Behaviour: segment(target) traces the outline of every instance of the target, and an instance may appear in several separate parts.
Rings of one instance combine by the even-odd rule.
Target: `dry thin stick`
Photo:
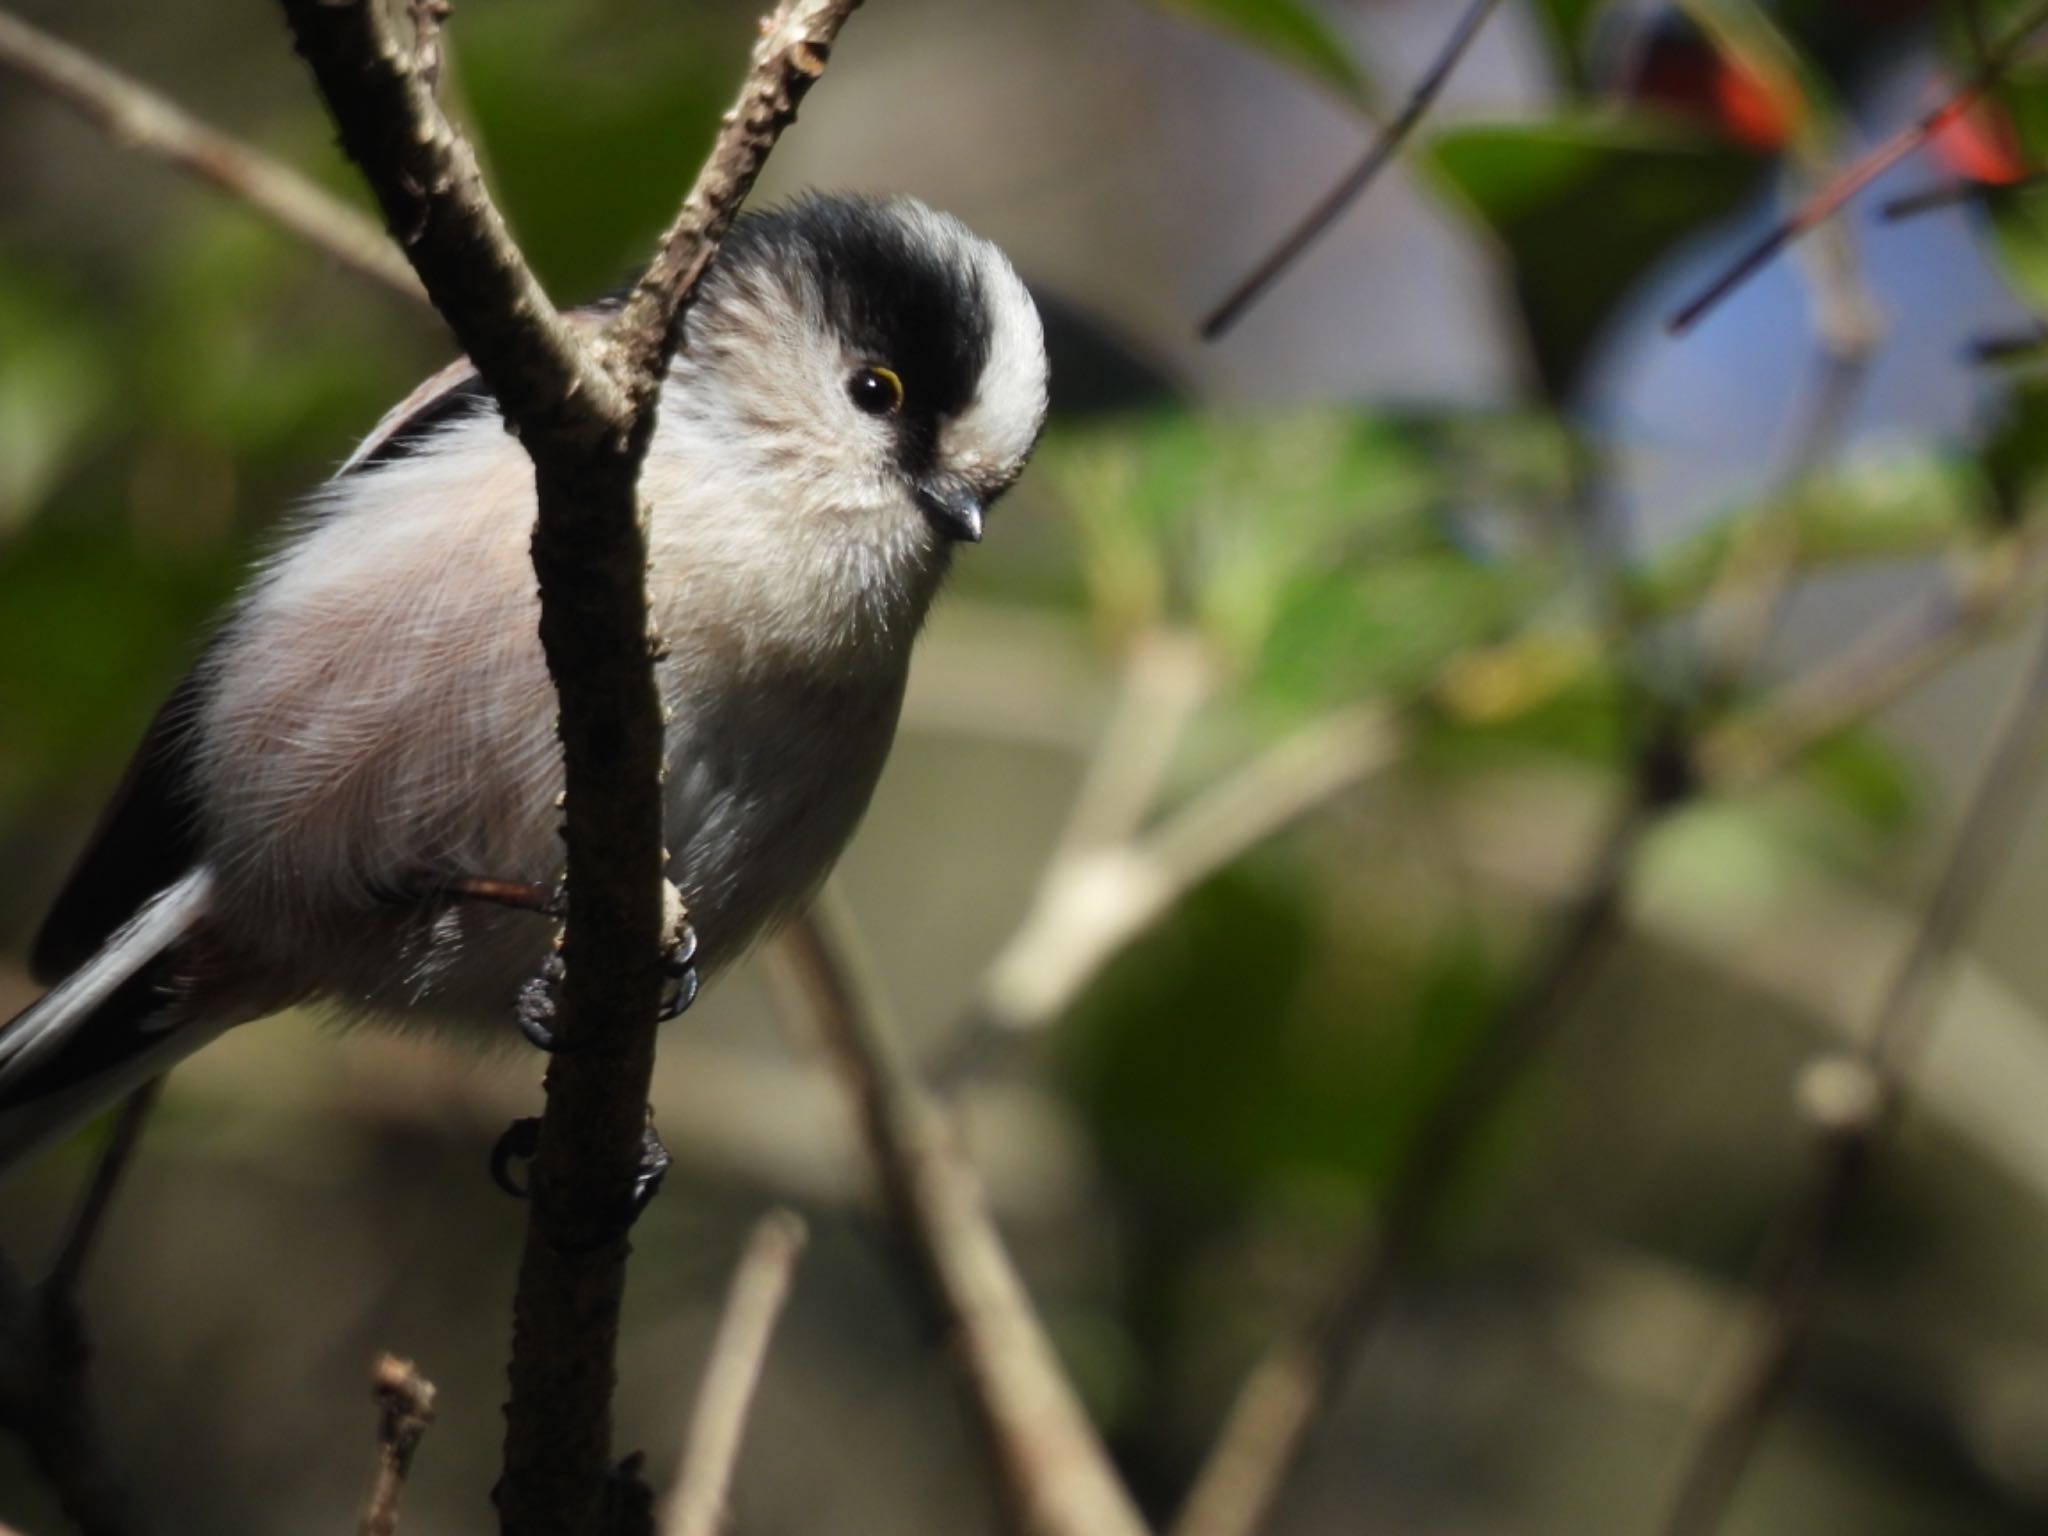
[[[1334,1400],[1347,1367],[1389,1300],[1392,1288],[1465,1160],[1465,1154],[1524,1069],[1571,1014],[1620,929],[1627,874],[1643,833],[1677,801],[1670,785],[1647,769],[1605,838],[1593,876],[1529,986],[1469,1051],[1450,1087],[1430,1107],[1385,1194],[1378,1222],[1341,1267],[1337,1281],[1312,1317],[1253,1367],[1172,1530],[1172,1536],[1252,1536],[1267,1526],[1281,1493]]]
[[[1826,1059],[1810,1067],[1801,1085],[1801,1101],[1820,1135],[1812,1182],[1779,1237],[1756,1323],[1724,1390],[1708,1412],[1664,1529],[1665,1536],[1708,1536],[1720,1523],[1817,1313],[1826,1265],[1844,1221],[1895,1118],[1926,1045],[1935,997],[1948,959],[2015,845],[2012,824],[2032,793],[2048,734],[2048,626],[2043,627],[2024,685],[2006,713],[1920,925],[1882,997],[1867,1044],[1857,1056]]]
[[[662,1536],[717,1536],[724,1527],[726,1506],[746,1419],[763,1369],[769,1344],[791,1288],[794,1272],[807,1240],[804,1222],[792,1212],[776,1211],[758,1222],[735,1271],[689,1424],[681,1467],[661,1526]]]
[[[124,146],[198,176],[359,274],[413,302],[424,303],[426,296],[412,270],[369,219],[286,165],[210,127],[149,87],[8,13],[0,12],[0,69],[67,104]]]
[[[1988,53],[1976,75],[1944,101],[1891,136],[1837,176],[1747,250],[1697,296],[1671,315],[1666,328],[1680,336],[1783,249],[1837,212],[1851,198],[1890,167],[1917,150],[1969,111],[1995,82],[2015,53],[2048,18],[2048,5],[2032,9],[1997,48]]]
[[[1362,158],[1310,212],[1201,322],[1198,333],[1205,340],[1218,340],[1370,186],[1423,119],[1474,39],[1498,6],[1501,0],[1470,0],[1447,41],[1398,114],[1384,126]]]
[[[693,285],[858,0],[786,0],[764,25],[745,83],[679,216],[619,320],[592,346],[556,312],[509,236],[483,184],[472,149],[439,109],[415,49],[398,39],[380,0],[282,0],[284,11],[339,129],[421,279],[534,460],[539,504],[532,554],[541,593],[540,634],[558,695],[567,793],[566,856],[572,911],[564,942],[566,975],[531,1182],[532,1198],[514,1312],[505,1462],[496,1497],[506,1536],[586,1532],[598,1518],[611,1456],[611,1415],[631,1192],[639,1166],[654,1053],[664,889],[659,775],[663,736],[645,580],[647,552],[636,485],[664,374]]]
[[[410,1361],[387,1353],[379,1358],[372,1372],[372,1394],[379,1407],[378,1454],[371,1488],[359,1526],[360,1536],[394,1536],[398,1529],[398,1503],[420,1442],[434,1418],[435,1389]]]
[[[866,1000],[872,991],[857,984],[847,958],[824,933],[817,912],[789,928],[784,949],[794,962],[833,1059],[853,1095],[884,1199],[962,1370],[969,1398],[1000,1477],[1012,1525],[1024,1536],[1145,1536],[1146,1529],[1065,1375],[997,1233],[979,1181],[958,1148],[951,1128]]]

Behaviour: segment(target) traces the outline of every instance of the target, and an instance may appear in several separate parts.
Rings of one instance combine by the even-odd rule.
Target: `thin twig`
[[[1198,329],[1203,340],[1213,341],[1225,334],[1301,255],[1366,191],[1424,118],[1463,56],[1501,0],[1470,0],[1444,45],[1399,112],[1380,131],[1364,155],[1291,232],[1202,320]]]
[[[724,1529],[726,1508],[747,1415],[764,1368],[768,1347],[789,1293],[795,1270],[807,1239],[803,1221],[792,1212],[778,1210],[757,1223],[733,1277],[687,1431],[682,1462],[661,1527],[662,1536],[717,1536]]]
[[[1172,1530],[1172,1536],[1253,1536],[1268,1525],[1283,1488],[1303,1457],[1363,1340],[1384,1310],[1393,1288],[1476,1138],[1530,1062],[1574,1010],[1620,928],[1628,872],[1643,834],[1674,803],[1669,786],[1646,773],[1606,834],[1591,878],[1530,981],[1469,1051],[1450,1087],[1430,1106],[1383,1198],[1377,1222],[1342,1266],[1325,1300],[1309,1319],[1258,1362],[1242,1388]]]
[[[599,1517],[611,1455],[611,1410],[628,1247],[624,1230],[640,1158],[654,1054],[664,902],[660,773],[664,730],[656,686],[637,481],[678,324],[725,228],[858,0],[786,0],[764,25],[744,84],[676,221],[620,318],[592,345],[553,309],[486,193],[472,148],[440,111],[415,50],[398,38],[380,0],[280,0],[297,42],[391,229],[535,463],[538,511],[532,554],[541,595],[540,633],[557,696],[567,792],[566,859],[571,911],[563,946],[566,973],[531,1180],[532,1199],[514,1312],[504,1474],[496,1494],[506,1536],[587,1532]]]
[[[147,86],[8,13],[0,12],[0,69],[70,106],[122,146],[190,173],[227,192],[244,205],[332,257],[338,263],[414,303],[425,304],[426,294],[407,263],[363,214],[286,165],[209,126]]]
[[[1144,1536],[1145,1528],[1055,1355],[990,1216],[980,1182],[956,1144],[952,1129],[877,1016],[845,953],[822,929],[829,916],[815,912],[789,929],[784,949],[795,964],[833,1060],[857,1104],[861,1125],[886,1204],[961,1369],[968,1395],[999,1475],[1012,1525],[1025,1536]]]
[[[376,1468],[359,1527],[360,1536],[394,1536],[398,1529],[398,1503],[420,1442],[434,1418],[435,1389],[410,1361],[387,1353],[378,1359],[372,1373],[372,1395],[379,1408],[378,1450]]]
[[[1830,1254],[1925,1051],[1936,996],[1949,958],[2016,843],[2012,825],[2033,792],[2048,733],[2048,626],[2043,626],[2025,681],[2006,712],[1918,928],[1885,989],[1866,1043],[1858,1055],[1815,1062],[1802,1081],[1801,1101],[1817,1132],[1817,1162],[1809,1185],[1781,1231],[1749,1336],[1723,1389],[1708,1410],[1664,1528],[1665,1536],[1707,1536],[1719,1526],[1812,1325]]]
[[[1966,357],[1971,363],[1982,366],[2033,360],[2048,348],[2048,324],[2037,322],[2014,332],[1984,335],[1973,338],[1966,346]]]
[[[1737,258],[1728,268],[1671,316],[1666,327],[1673,335],[1681,335],[1787,246],[1837,212],[1850,199],[1890,167],[1917,150],[1965,114],[1995,82],[2020,47],[2048,20],[2048,5],[2031,9],[1998,46],[1989,52],[1973,78],[1939,104],[1871,150],[1830,181]]]
[[[605,338],[620,367],[645,390],[655,387],[680,339],[682,323],[701,278],[778,137],[795,118],[800,103],[825,70],[837,34],[862,0],[784,0],[763,23],[747,78],[734,106],[725,116],[717,142],[649,266]]]
[[[1932,186],[1891,199],[1881,205],[1880,216],[1887,221],[1901,221],[1949,207],[1990,201],[2004,195],[2036,186],[2048,177],[2048,173],[2032,171],[2011,180],[1991,182],[1966,180]]]

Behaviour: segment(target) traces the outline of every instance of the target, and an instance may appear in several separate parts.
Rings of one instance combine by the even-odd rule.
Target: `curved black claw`
[[[531,1159],[537,1151],[541,1121],[538,1117],[522,1117],[512,1123],[493,1146],[489,1161],[491,1176],[497,1187],[515,1198],[525,1199],[530,1196],[530,1188],[511,1177],[511,1166],[515,1161],[523,1162]]]
[[[627,1225],[631,1225],[656,1195],[673,1164],[673,1158],[659,1138],[650,1112],[644,1129],[640,1165],[635,1179]]]
[[[566,973],[559,951],[551,952],[543,963],[540,973],[522,985],[515,1006],[515,1017],[521,1033],[530,1044],[547,1054],[557,1054],[568,1048],[558,1039],[551,1026],[558,1012],[556,989]]]
[[[657,1015],[659,1022],[666,1022],[679,1016],[693,1004],[699,992],[701,983],[695,967],[686,967],[670,979]]]
[[[662,957],[663,970],[668,982],[658,1014],[660,1022],[672,1020],[687,1010],[697,998],[701,983],[694,963],[698,953],[698,936],[686,917],[678,925]]]

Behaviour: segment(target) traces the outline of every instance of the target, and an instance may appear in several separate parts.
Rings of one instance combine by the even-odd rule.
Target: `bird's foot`
[[[552,1025],[559,1011],[558,992],[566,972],[558,941],[541,965],[540,972],[521,986],[515,1005],[515,1018],[522,1036],[536,1048],[547,1054],[556,1054],[570,1048],[555,1034]]]
[[[698,939],[686,906],[673,883],[663,881],[663,939],[662,964],[665,981],[658,1017],[664,1023],[684,1013],[696,999],[701,983],[695,964],[698,952]]]
[[[490,1154],[489,1166],[492,1179],[499,1189],[517,1199],[530,1198],[530,1187],[512,1178],[511,1169],[513,1163],[530,1161],[537,1151],[541,1121],[539,1117],[523,1117],[513,1121],[494,1145]]]
[[[650,1108],[644,1127],[639,1164],[620,1219],[564,1251],[581,1253],[602,1246],[628,1231],[658,1192],[674,1161],[656,1132]],[[537,1151],[542,1120],[537,1117],[523,1117],[513,1122],[493,1146],[489,1162],[492,1180],[502,1191],[519,1199],[531,1198],[531,1185],[513,1177],[512,1165],[530,1161]]]

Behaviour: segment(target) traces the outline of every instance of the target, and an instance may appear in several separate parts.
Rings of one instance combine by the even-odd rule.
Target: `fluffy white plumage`
[[[523,913],[445,899],[446,882],[469,876],[549,884],[558,877],[560,761],[528,549],[534,515],[531,463],[458,368],[394,412],[320,494],[253,582],[153,742],[171,808],[119,810],[55,911],[40,954],[106,941],[76,974],[0,1032],[0,1155],[51,1128],[53,1102],[73,1112],[151,1072],[227,1027],[301,1000],[462,1020],[509,1039],[512,999],[545,954],[548,926]],[[729,960],[819,883],[863,813],[892,740],[912,643],[959,538],[1021,471],[1043,422],[1047,370],[1036,307],[1002,255],[954,221],[913,203],[819,198],[740,224],[707,282],[667,387],[641,485],[650,509],[650,593],[667,653],[657,670],[669,717],[665,811],[672,868],[712,968]],[[143,917],[105,934],[121,881],[120,818],[189,811],[189,865],[164,897],[136,891]],[[901,377],[901,408],[878,412],[848,382],[866,368]]]

